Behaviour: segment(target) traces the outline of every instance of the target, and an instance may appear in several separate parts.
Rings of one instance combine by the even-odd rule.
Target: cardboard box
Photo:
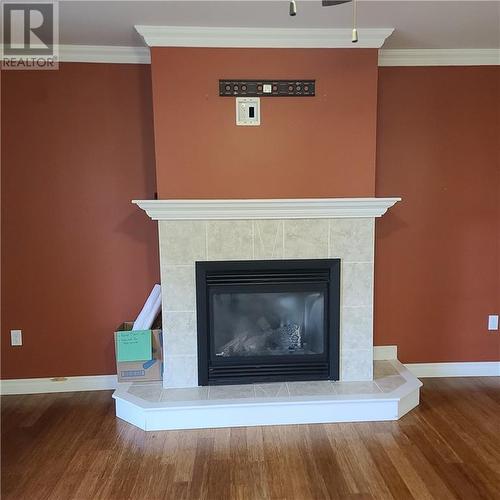
[[[117,374],[118,382],[147,381],[161,381],[163,378],[163,361],[162,338],[162,329],[154,329],[150,330],[152,337],[152,360],[147,360],[137,361],[117,362]],[[132,330],[133,322],[126,322],[119,326],[114,335],[115,345],[115,354],[117,351],[116,347],[117,335],[121,332],[128,332]]]

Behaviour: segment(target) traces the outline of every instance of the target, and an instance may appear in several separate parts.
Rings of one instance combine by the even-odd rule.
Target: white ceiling
[[[297,0],[298,12],[296,17],[288,16],[288,0],[216,1],[151,1],[147,0],[113,1],[81,1],[65,0],[60,2],[60,44],[141,46],[143,42],[134,29],[135,25],[254,27],[350,28],[352,9],[351,4],[327,7],[321,7],[321,0]],[[395,27],[395,33],[384,43],[384,48],[500,48],[500,1],[396,1],[358,0],[358,27],[373,28]]]

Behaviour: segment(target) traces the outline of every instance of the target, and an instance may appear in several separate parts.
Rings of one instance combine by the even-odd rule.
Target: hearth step
[[[113,395],[116,402],[116,416],[142,429],[152,431],[161,430],[273,425],[396,420],[418,405],[421,382],[400,363],[395,361],[375,361],[375,380],[364,382],[290,382],[286,383],[164,389],[160,384],[122,384]]]

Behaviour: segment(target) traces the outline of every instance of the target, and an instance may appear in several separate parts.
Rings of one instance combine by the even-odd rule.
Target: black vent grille
[[[320,363],[290,363],[283,364],[254,364],[218,366],[209,368],[209,379],[216,384],[225,384],[233,382],[240,382],[246,379],[264,381],[285,380],[315,380],[328,378],[329,374],[329,367],[328,362]]]
[[[207,285],[244,284],[276,284],[299,283],[328,283],[330,278],[330,274],[329,270],[295,270],[292,272],[281,272],[277,271],[265,272],[245,272],[207,273],[206,280]]]

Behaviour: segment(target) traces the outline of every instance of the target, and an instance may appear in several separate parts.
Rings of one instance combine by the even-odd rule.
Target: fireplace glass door
[[[215,384],[229,384],[272,381],[338,379],[339,348],[338,343],[340,263],[338,259],[319,260],[253,261],[197,262],[197,279],[198,365],[200,385]]]
[[[266,291],[258,291],[244,290],[239,292],[213,289],[210,296],[213,338],[213,355],[218,358],[319,355],[325,354],[325,299],[326,287],[299,286],[297,290],[291,291],[292,286],[284,287],[268,285]]]

